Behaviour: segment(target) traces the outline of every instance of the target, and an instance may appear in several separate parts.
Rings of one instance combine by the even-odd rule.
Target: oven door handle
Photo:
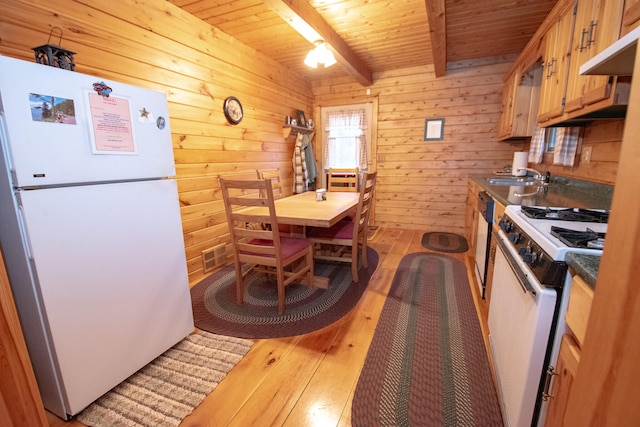
[[[535,296],[536,292],[529,282],[526,274],[522,270],[522,268],[518,265],[516,260],[510,251],[507,245],[501,237],[497,233],[493,233],[496,240],[497,244],[503,253],[507,262],[516,276],[520,285],[525,293],[528,292]]]

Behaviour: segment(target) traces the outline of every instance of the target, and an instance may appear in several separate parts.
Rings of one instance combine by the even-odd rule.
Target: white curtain
[[[367,170],[367,162],[368,158],[366,137],[364,131],[367,127],[366,113],[364,109],[359,109],[355,110],[347,110],[331,111],[327,113],[327,118],[325,128],[325,132],[327,132],[327,142],[324,148],[323,156],[325,170],[332,168],[347,168],[358,167],[359,171]]]

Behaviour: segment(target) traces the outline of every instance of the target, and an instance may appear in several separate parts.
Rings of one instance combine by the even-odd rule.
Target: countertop
[[[558,176],[552,176],[549,184],[545,190],[536,192],[536,186],[521,186],[517,187],[502,185],[490,185],[487,179],[490,176],[470,176],[476,182],[496,200],[505,206],[514,205],[573,208],[610,209],[614,186]],[[531,196],[518,197],[513,194],[531,193]]]
[[[572,253],[567,253],[565,260],[570,268],[573,268],[576,274],[583,278],[592,290],[595,290],[596,280],[600,262],[600,256],[588,255]]]
[[[532,186],[513,187],[504,185],[490,185],[487,179],[489,176],[471,176],[471,178],[479,185],[494,199],[505,206],[512,205],[576,208],[601,209],[610,210],[614,186],[558,176],[552,177],[545,191],[536,192],[536,188]],[[594,290],[600,261],[600,256],[569,253],[566,257],[565,261],[577,274],[581,276],[590,287]],[[517,197],[513,193],[532,193],[532,196]]]

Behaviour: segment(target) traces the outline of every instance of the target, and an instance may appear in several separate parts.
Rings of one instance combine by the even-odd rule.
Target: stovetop
[[[599,233],[587,227],[584,231],[573,230],[560,227],[552,226],[551,229],[551,235],[559,239],[563,243],[572,248],[585,248],[602,250],[604,246],[604,240],[607,233]]]
[[[521,206],[521,210],[527,217],[535,219],[544,219],[561,221],[582,222],[608,223],[609,211],[574,208],[553,208],[543,207]]]
[[[511,205],[506,207],[505,213],[513,223],[519,227],[527,235],[529,239],[535,243],[554,260],[564,261],[566,253],[570,252],[597,255],[601,255],[604,242],[600,240],[600,246],[592,247],[585,245],[576,247],[568,245],[566,241],[561,240],[557,235],[552,234],[552,227],[558,227],[566,230],[565,233],[570,232],[590,234],[589,232],[597,234],[597,238],[603,239],[607,229],[607,222],[594,222],[570,220],[564,221],[558,218],[561,214],[555,215],[551,218],[538,219],[530,217],[525,213],[530,207],[523,207],[515,205]],[[584,210],[557,208],[538,208],[542,211],[548,211],[554,214],[561,211],[572,211],[575,213],[582,214]],[[605,215],[601,215],[600,218],[605,218]],[[604,211],[594,211],[602,213]]]

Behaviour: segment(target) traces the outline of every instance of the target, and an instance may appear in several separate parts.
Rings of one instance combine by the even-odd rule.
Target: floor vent
[[[205,273],[211,271],[216,268],[226,263],[226,253],[225,244],[221,244],[219,245],[202,251],[203,270]]]

